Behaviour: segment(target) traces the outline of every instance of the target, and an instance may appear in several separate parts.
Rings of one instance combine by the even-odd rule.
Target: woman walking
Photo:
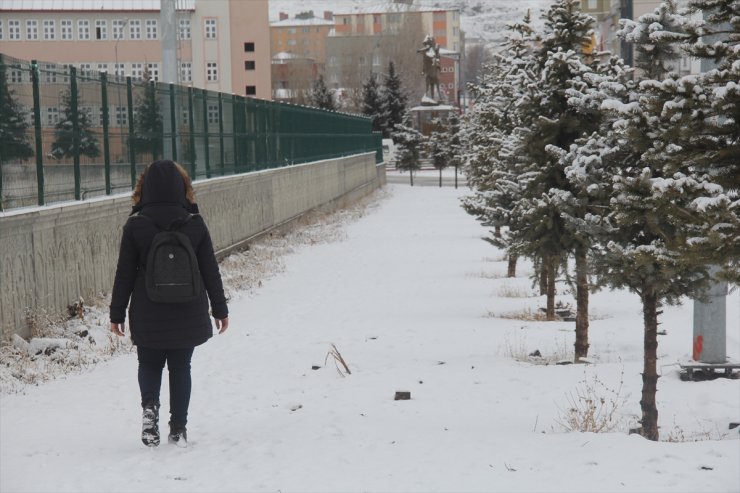
[[[159,424],[160,390],[164,364],[168,366],[170,398],[169,442],[182,447],[187,446],[187,421],[191,390],[191,360],[195,347],[207,341],[213,334],[209,313],[209,300],[216,327],[221,334],[229,327],[228,311],[221,278],[209,232],[201,216],[190,212],[197,212],[191,181],[183,167],[170,160],[159,160],[149,165],[138,179],[133,195],[134,210],[124,226],[110,308],[111,331],[120,336],[124,335],[127,306],[130,334],[138,355],[138,377],[143,411],[142,440],[146,446],[156,446],[160,443]]]

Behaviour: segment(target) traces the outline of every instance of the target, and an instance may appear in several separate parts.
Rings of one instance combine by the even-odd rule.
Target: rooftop
[[[270,27],[290,27],[313,26],[318,26],[322,25],[327,26],[334,26],[334,21],[322,18],[316,17],[306,19],[286,19],[279,21],[274,21],[270,22]]]

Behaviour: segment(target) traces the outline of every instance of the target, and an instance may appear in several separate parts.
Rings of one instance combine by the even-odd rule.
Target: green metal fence
[[[142,78],[123,77],[94,70],[89,66],[74,67],[43,62],[19,60],[0,54],[0,210],[108,195],[132,189],[139,174],[148,163],[159,158],[173,159],[186,167],[194,180],[279,167],[365,152],[376,152],[376,162],[382,162],[381,134],[372,131],[371,119],[364,117],[150,81],[145,72]]]

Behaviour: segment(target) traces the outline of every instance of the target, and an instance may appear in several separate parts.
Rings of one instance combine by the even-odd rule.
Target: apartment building
[[[162,33],[173,24],[161,21],[160,0],[4,0],[0,4],[0,52],[16,58],[76,66],[80,70],[103,70],[112,75],[139,78],[147,71],[152,79],[216,91],[271,99],[268,0],[161,0],[175,2],[175,36],[176,80],[163,80]]]
[[[291,20],[287,14],[281,12],[279,15],[280,19],[270,23],[271,51],[273,55],[281,52],[293,54],[305,59],[312,59],[321,64],[325,63],[326,57],[326,39],[334,28],[333,13],[325,10],[322,17],[314,17],[312,11],[305,14],[297,16]]]

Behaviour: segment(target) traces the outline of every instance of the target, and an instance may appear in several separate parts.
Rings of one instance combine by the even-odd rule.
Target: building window
[[[56,38],[55,28],[57,23],[53,20],[43,20],[44,40],[52,40]]]
[[[144,70],[143,65],[142,63],[132,63],[131,66],[131,77],[137,79],[142,79]]]
[[[38,22],[35,20],[26,20],[26,40],[38,40]]]
[[[57,83],[57,73],[54,64],[44,64],[42,70],[45,76],[45,83]]]
[[[108,64],[106,63],[98,63],[96,68],[98,72],[107,72],[108,70]]]
[[[328,57],[328,65],[331,66],[337,66],[338,64],[338,57],[333,55]]]
[[[255,43],[253,42],[245,42],[244,45],[244,51],[247,52],[254,52],[255,50]]]
[[[186,40],[191,39],[191,23],[190,19],[179,19],[179,30],[178,32],[180,40]]]
[[[78,40],[86,40],[90,39],[90,25],[88,20],[78,20]]]
[[[157,63],[150,63],[148,64],[147,65],[147,69],[149,76],[149,80],[152,81],[159,81],[159,64]]]
[[[120,127],[126,126],[128,123],[128,116],[127,107],[117,106],[116,105],[115,110],[116,125]]]
[[[118,40],[124,38],[124,31],[125,21],[120,19],[113,19],[112,22],[112,38]]]
[[[376,25],[380,25],[381,23],[381,16],[377,14],[376,13],[373,17],[373,23]]]
[[[189,111],[187,108],[183,108],[182,111],[181,115],[182,117],[182,125],[189,125],[189,115],[190,117]]]
[[[21,29],[19,20],[8,20],[8,34],[10,40],[21,40]]]
[[[207,115],[208,123],[211,124],[218,124],[219,120],[219,116],[218,105],[210,105],[209,103],[207,110]]]
[[[106,20],[95,20],[96,32],[96,39],[101,40],[108,40],[108,28]]]
[[[129,39],[141,39],[141,25],[140,20],[129,20]]]
[[[598,4],[597,0],[588,0],[588,8],[591,9],[596,9],[598,5],[596,4]]]
[[[181,82],[192,82],[192,66],[191,62],[181,62],[180,67],[180,76]]]
[[[105,122],[103,111],[103,107],[99,107],[99,118],[98,116],[99,122],[99,126],[102,127],[104,126],[104,123],[110,124],[110,120],[107,122]]]
[[[92,65],[89,63],[81,63],[79,67],[79,76],[82,77],[88,78],[92,77],[93,73],[92,72]]]
[[[207,62],[206,67],[206,80],[212,82],[218,80],[218,67],[216,62]]]
[[[62,40],[73,40],[73,21],[69,19],[65,19],[60,21],[60,36]]]
[[[256,86],[252,85],[248,85],[245,89],[245,93],[247,96],[251,96],[256,95]]]
[[[118,63],[114,64],[114,74],[116,78],[124,78],[125,76],[125,64],[123,63]]]
[[[295,46],[297,43],[298,42],[294,39],[289,39],[287,42],[288,46]]]
[[[310,27],[306,26],[302,27],[302,32],[305,33],[309,33],[310,31]]]
[[[288,34],[296,34],[296,28],[289,28],[288,30]]]
[[[23,83],[23,75],[22,77],[23,72],[20,70],[15,69],[11,69],[10,72],[10,83]]]
[[[146,19],[146,39],[158,39],[158,21],[155,19]]]
[[[47,121],[47,126],[55,126],[59,121],[59,109],[56,107],[46,107]]]
[[[244,66],[245,64],[245,70],[255,70],[255,61],[245,61]]]
[[[216,39],[217,35],[217,26],[216,19],[205,19],[205,39]]]

